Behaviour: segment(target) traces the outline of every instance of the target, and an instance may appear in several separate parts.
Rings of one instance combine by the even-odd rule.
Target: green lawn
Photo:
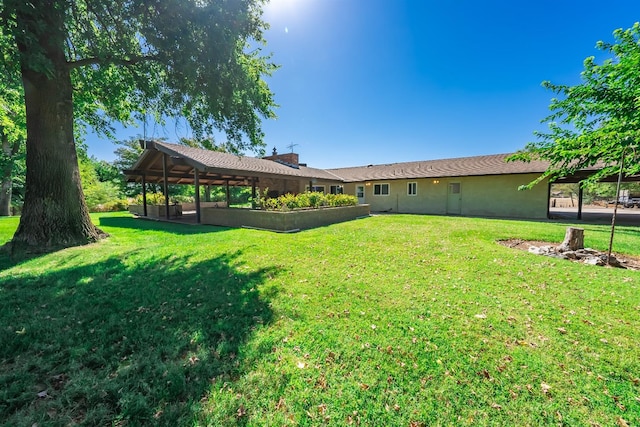
[[[496,239],[562,240],[567,224],[556,223],[402,215],[378,216],[289,235],[252,230],[166,224],[132,219],[127,213],[94,215],[95,222],[112,237],[91,246],[73,248],[19,262],[0,254],[0,424],[15,426],[118,425],[245,425],[249,426],[320,425],[430,426],[435,425],[640,425],[640,272],[589,266],[534,255],[495,244]],[[615,251],[640,256],[640,229],[633,227],[617,227]],[[609,236],[608,226],[586,225],[585,245],[606,250]],[[0,218],[0,244],[9,240],[18,223],[16,218]]]

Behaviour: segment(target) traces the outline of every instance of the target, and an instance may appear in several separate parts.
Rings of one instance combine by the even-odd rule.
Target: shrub
[[[289,210],[311,208],[319,208],[325,206],[336,207],[349,206],[353,206],[357,205],[357,199],[355,196],[342,194],[326,194],[318,192],[308,192],[295,195],[288,193],[275,198],[270,198],[266,197],[268,188],[260,199],[260,205],[262,209],[269,210]]]
[[[305,193],[308,194],[309,206],[316,208],[319,208],[321,205],[324,197],[324,193],[315,192],[311,192],[309,193]]]
[[[170,202],[173,203],[193,203],[195,199],[194,198],[193,196],[186,195],[182,195],[178,194],[180,195],[171,196],[170,198]]]
[[[327,201],[329,206],[355,206],[358,202],[356,197],[352,195],[340,194],[327,194]]]
[[[150,205],[164,205],[165,201],[165,196],[161,193],[150,192],[146,194],[147,204]],[[194,197],[186,195],[176,195],[174,196],[170,196],[170,204],[190,203],[194,201]],[[132,201],[133,204],[142,205],[143,203],[143,196],[140,194],[134,197]]]
[[[147,193],[146,196],[147,204],[152,205],[163,205],[165,202],[165,196],[161,193]],[[134,204],[141,205],[143,204],[143,195],[136,195],[134,199]]]
[[[127,199],[117,199],[119,200],[114,200],[101,204],[97,205],[93,208],[92,212],[111,212],[126,211],[129,203]]]
[[[95,212],[100,211],[98,207],[113,200],[117,200],[120,196],[118,188],[111,182],[107,182],[93,181],[86,184],[83,189],[87,206],[90,211]]]

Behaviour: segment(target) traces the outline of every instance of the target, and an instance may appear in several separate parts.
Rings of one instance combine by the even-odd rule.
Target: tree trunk
[[[2,176],[0,176],[0,216],[11,216],[12,185],[13,163],[13,157],[17,151],[17,144],[14,146],[11,145],[6,135],[2,135],[2,151],[5,157],[6,162],[2,168]]]
[[[7,177],[4,173],[0,181],[0,216],[11,216],[11,210],[12,188],[12,183],[11,174]]]
[[[567,227],[564,240],[561,245],[556,248],[558,252],[574,251],[584,248],[584,229],[572,227]]]
[[[38,41],[47,58],[52,64],[51,74],[47,75],[42,71],[34,71],[23,54],[22,74],[25,96],[27,133],[26,150],[26,180],[24,204],[19,226],[12,240],[12,250],[25,250],[31,252],[42,252],[64,247],[86,244],[95,241],[105,235],[92,224],[82,191],[76,150],[73,133],[73,107],[71,77],[62,48],[63,39],[56,43],[59,34],[41,34]],[[57,22],[52,23],[52,28],[63,28],[62,17],[54,11],[47,18]]]

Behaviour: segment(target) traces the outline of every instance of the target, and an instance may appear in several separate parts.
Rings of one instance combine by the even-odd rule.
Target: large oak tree
[[[0,44],[15,61],[9,65],[21,73],[26,111],[26,194],[20,224],[12,240],[13,249],[41,250],[87,243],[100,239],[102,232],[91,223],[82,193],[74,137],[74,127],[90,126],[99,132],[110,134],[112,120],[129,123],[139,114],[154,113],[157,117],[178,116],[186,118],[196,136],[222,132],[237,151],[262,145],[261,119],[273,116],[273,96],[263,79],[276,68],[262,52],[264,23],[261,19],[261,0],[3,0],[0,4],[0,24],[11,38],[12,44]]]
[[[6,216],[11,215],[11,204],[15,174],[18,169],[23,170],[25,141],[26,137],[25,112],[24,101],[19,69],[14,68],[10,65],[16,62],[15,54],[10,47],[11,42],[4,29],[0,26],[0,216]]]
[[[553,181],[559,177],[571,175],[578,170],[597,165],[601,168],[586,181],[592,183],[613,175],[633,176],[640,173],[640,23],[626,30],[619,29],[614,32],[615,41],[611,43],[597,42],[597,48],[605,53],[608,58],[598,64],[593,56],[584,60],[584,70],[581,75],[582,83],[573,86],[561,85],[544,82],[544,86],[556,93],[560,97],[552,99],[550,106],[552,114],[542,121],[548,123],[549,131],[537,133],[539,140],[528,144],[524,149],[512,156],[511,160],[524,160],[541,159],[549,161],[550,165],[543,175],[531,183],[529,187],[547,178]]]

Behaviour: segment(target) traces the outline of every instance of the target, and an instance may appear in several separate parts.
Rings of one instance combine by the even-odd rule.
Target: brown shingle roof
[[[337,180],[338,178],[324,170],[302,166],[296,168],[270,160],[246,156],[242,156],[226,153],[200,149],[180,145],[161,142],[156,142],[156,146],[162,146],[184,157],[192,159],[203,165],[205,169],[228,170],[266,174],[282,175],[294,177],[313,178]]]
[[[380,180],[432,178],[534,173],[542,174],[549,165],[546,161],[516,162],[504,161],[511,154],[502,154],[374,165],[323,170],[304,166],[294,167],[271,160],[212,151],[159,141],[146,141],[147,148],[133,168],[124,172],[130,181],[140,181],[144,172],[148,182],[160,182],[163,178],[162,153],[168,154],[169,182],[186,184],[193,183],[193,171],[197,168],[202,184],[221,185],[221,183],[246,184],[248,178],[271,178],[317,180],[332,182],[358,182]],[[591,171],[599,169],[594,166],[569,177],[560,179],[564,182],[576,182],[588,176]]]
[[[181,164],[187,164],[191,168],[196,168],[202,172],[210,172],[223,175],[286,178],[316,179],[341,182],[340,178],[325,170],[301,166],[297,168],[269,160],[220,152],[157,141],[146,141],[147,148],[132,170],[144,169],[152,162],[158,163],[158,160],[153,153],[161,152],[170,155],[169,165],[172,170],[177,170],[181,168]]]
[[[529,163],[521,162],[506,162],[505,159],[511,154],[498,154],[492,155],[421,161],[364,166],[333,169],[327,171],[340,177],[346,182],[354,182],[379,180],[433,178],[471,176],[508,174],[542,173],[547,169],[548,163],[541,161],[533,161]]]

